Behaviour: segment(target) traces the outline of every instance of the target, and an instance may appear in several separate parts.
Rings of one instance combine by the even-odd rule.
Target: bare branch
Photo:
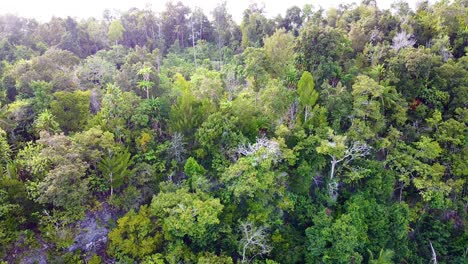
[[[265,227],[255,227],[252,223],[248,222],[243,222],[245,223],[241,223],[241,231],[243,236],[240,242],[242,249],[242,258],[241,263],[250,263],[253,258],[257,256],[268,254],[272,249],[272,247],[268,245],[266,240],[267,234]],[[252,257],[248,257],[249,254]]]
[[[367,143],[357,142],[353,142],[352,146],[345,150],[345,154],[343,158],[342,159],[337,162],[339,162],[344,160],[346,164],[355,159],[359,157],[362,157],[366,156],[370,154],[371,147],[366,144]]]
[[[261,138],[257,138],[257,141],[253,144],[243,145],[239,145],[236,153],[246,156],[256,155],[259,151],[264,150],[259,157],[262,159],[271,158],[275,162],[281,160],[281,151],[278,142],[263,137]]]
[[[429,241],[430,247],[431,247],[432,255],[431,261],[433,264],[437,264],[438,263],[437,260],[437,256],[434,248],[431,241]]]
[[[403,48],[407,47],[411,47],[415,45],[416,41],[414,40],[410,34],[408,34],[404,31],[397,33],[392,40],[392,48],[396,50],[397,51]]]
[[[186,151],[185,148],[185,144],[183,136],[181,133],[174,133],[170,142],[170,152],[172,156],[178,163],[182,163],[183,159],[184,159],[184,155]]]

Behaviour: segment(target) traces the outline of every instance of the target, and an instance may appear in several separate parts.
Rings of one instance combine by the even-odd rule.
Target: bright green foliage
[[[233,264],[233,261],[231,257],[227,256],[218,256],[212,253],[205,253],[198,257],[197,263],[200,264]]]
[[[352,93],[353,97],[353,112],[354,118],[352,121],[352,126],[350,129],[350,136],[355,139],[362,140],[373,138],[381,131],[385,124],[385,120],[381,112],[381,102],[384,90],[384,87],[380,85],[369,77],[361,75],[357,77],[357,80],[353,87]]]
[[[196,72],[191,76],[190,80],[190,84],[192,88],[192,92],[198,100],[202,100],[208,98],[212,104],[217,104],[225,97],[225,92],[222,78],[220,73],[215,71],[211,71],[204,68],[198,68]]]
[[[419,141],[414,143],[414,147],[403,144],[404,143],[397,144],[397,149],[389,157],[388,162],[392,169],[400,173],[400,179],[406,187],[412,182],[417,189],[425,202],[433,201],[436,206],[440,206],[443,202],[443,198],[449,195],[458,184],[456,180],[450,179],[445,181],[444,178],[446,167],[436,161],[442,151],[438,143],[430,138],[423,136]]]
[[[158,253],[152,255],[151,256],[145,257],[142,263],[147,264],[165,264],[164,259],[162,254]]]
[[[228,168],[221,178],[221,181],[226,183],[229,191],[231,192],[236,199],[247,198],[251,198],[258,195],[263,192],[263,193],[276,192],[281,187],[281,175],[273,170],[272,166],[273,166],[271,157],[268,157],[267,150],[263,148],[254,156],[242,157],[234,164]],[[272,188],[276,188],[276,190],[272,190]],[[266,158],[261,157],[263,156],[267,156]]]
[[[207,163],[212,165],[213,169],[218,169],[223,164],[227,164],[231,150],[237,147],[243,139],[242,134],[237,126],[238,122],[238,119],[222,112],[216,112],[209,116],[197,130],[196,139],[201,148],[197,152],[199,157],[203,158],[205,164]]]
[[[156,251],[159,250],[162,244],[162,234],[158,230],[158,226],[152,220],[150,209],[146,206],[141,206],[138,212],[131,210],[124,216],[117,221],[118,225],[108,236],[110,241],[109,248],[109,253],[118,258],[124,258],[125,256],[129,256],[139,260],[149,256]]]
[[[82,129],[86,123],[89,116],[90,95],[90,91],[76,91],[74,92],[57,92],[53,94],[55,98],[51,103],[51,112],[55,117],[61,128],[65,133],[78,131]]]
[[[154,82],[150,81],[150,76],[152,72],[152,69],[149,67],[143,67],[138,71],[138,75],[141,75],[143,78],[144,79],[138,82],[138,87],[145,90],[146,91],[147,99],[149,99],[149,93],[150,87],[151,89],[154,84]]]
[[[88,263],[91,264],[101,264],[102,262],[102,261],[101,257],[97,255],[93,255],[89,260]]]
[[[60,131],[59,124],[56,120],[55,116],[52,114],[46,109],[42,112],[41,112],[35,121],[35,127],[36,131],[41,132],[39,131],[44,131],[50,134]]]
[[[28,143],[25,147],[18,151],[15,161],[18,166],[19,171],[21,172],[30,174],[32,178],[42,178],[48,170],[50,165],[50,161],[45,156],[41,155],[41,151],[43,148],[43,146],[39,144]]]
[[[16,236],[15,231],[18,227],[18,223],[13,212],[17,211],[21,207],[17,204],[13,204],[8,201],[8,193],[4,190],[0,188],[0,241],[2,246],[0,246],[0,254],[4,254],[7,249],[6,246],[10,243],[15,240]]]
[[[189,88],[189,83],[181,76],[177,76],[176,82],[181,84],[174,83],[181,88],[177,92],[181,93],[178,97],[176,102],[171,107],[169,118],[169,126],[172,131],[181,133],[185,136],[189,138],[193,137],[193,135],[197,127],[202,123],[204,119],[210,112],[211,104],[206,100],[202,102],[197,100]]]
[[[244,74],[245,78],[249,81],[250,85],[254,91],[258,93],[266,84],[268,80],[268,74],[267,70],[269,66],[268,65],[268,61],[265,52],[264,48],[255,48],[249,47],[244,51],[243,55],[245,63]]]
[[[300,80],[299,79],[298,88],[299,101],[302,107],[306,107],[307,106],[311,107],[314,106],[318,98],[318,92],[314,89],[315,87],[315,82],[313,76],[309,73],[311,72],[304,71]]]
[[[209,191],[210,186],[208,180],[205,176],[206,171],[205,170],[202,166],[200,166],[194,158],[191,157],[187,159],[187,160],[184,167],[184,173],[187,175],[189,183],[191,190]]]
[[[53,98],[50,93],[51,93],[52,89],[52,84],[48,82],[42,81],[33,81],[30,83],[31,89],[32,89],[34,94],[33,101],[33,106],[35,113],[39,113],[49,108],[51,102]]]
[[[314,89],[315,83],[313,76],[308,72],[304,71],[300,80],[299,80],[297,93],[298,92],[300,106],[302,110],[303,108],[304,124],[309,118],[312,113],[312,109],[315,105],[319,96],[318,92]]]
[[[269,70],[273,77],[282,78],[286,76],[288,70],[292,68],[294,61],[294,52],[292,42],[294,42],[294,37],[291,32],[287,32],[283,29],[277,29],[275,33],[269,37],[264,39],[264,47],[269,67],[268,66]]]
[[[345,136],[339,135],[335,135],[333,131],[334,130],[329,129],[328,132],[328,140],[322,140],[319,147],[317,147],[317,152],[319,153],[328,155],[338,160],[342,159],[345,155],[347,137]]]
[[[110,41],[116,45],[123,39],[123,34],[125,30],[120,21],[121,20],[113,20],[109,26],[108,37]]]
[[[0,132],[0,168],[8,162],[11,161],[11,153],[12,155],[11,149],[7,141],[6,134],[1,131]]]
[[[99,170],[107,181],[107,183],[110,187],[110,192],[111,200],[115,188],[116,189],[123,185],[125,182],[132,174],[130,167],[133,163],[130,153],[126,150],[121,152],[114,153],[110,152],[102,159],[98,165]]]
[[[381,249],[377,258],[375,260],[372,254],[369,260],[369,264],[392,264],[394,263],[392,260],[394,253],[392,250],[387,250]]]
[[[93,127],[83,132],[77,133],[73,136],[73,140],[78,146],[82,156],[89,163],[95,165],[101,160],[103,156],[108,155],[111,153],[116,152],[120,149],[119,145],[115,144],[114,137],[112,133],[106,131],[102,131],[101,127],[97,126],[98,127]]]
[[[220,202],[219,198],[212,198],[207,194],[200,192],[194,193],[190,193],[187,188],[182,188],[172,191],[166,191],[162,190],[158,195],[154,197],[151,203],[151,213],[161,221],[164,237],[168,240],[182,239],[187,236],[192,242],[198,245],[208,245],[216,234],[212,233],[213,228],[220,223],[218,216],[221,212],[224,206]]]
[[[124,92],[117,86],[109,83],[106,88],[106,92],[103,96],[101,110],[96,114],[91,122],[90,126],[100,126],[104,130],[112,132],[118,142],[122,142],[127,137],[129,132],[126,127],[126,124],[129,123],[135,112],[141,100],[142,99],[132,92]]]

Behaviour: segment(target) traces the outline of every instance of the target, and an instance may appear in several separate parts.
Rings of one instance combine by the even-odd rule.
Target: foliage
[[[162,234],[157,231],[157,226],[152,223],[150,209],[143,205],[137,213],[132,209],[124,216],[118,220],[118,226],[113,231],[109,233],[109,239],[110,241],[109,250],[112,255],[120,259],[129,256],[138,259],[142,259],[145,257],[158,250],[162,243]]]
[[[55,116],[57,121],[60,125],[61,129],[66,133],[80,131],[86,123],[89,116],[90,97],[90,93],[87,91],[76,91],[74,92],[58,92],[54,93],[55,100],[51,101],[51,113]]]
[[[148,6],[120,11],[107,9],[100,18],[79,19],[54,17],[47,21],[0,14],[0,262],[105,263],[467,263],[467,156],[468,90],[467,21],[468,7],[463,0],[418,3],[414,10],[402,0],[385,9],[376,1],[367,0],[357,4],[344,4],[326,9],[309,5],[291,7],[273,18],[264,5],[252,3],[244,12],[238,25],[227,9],[232,3],[220,2],[209,16],[203,9],[169,1],[161,11]]]
[[[165,239],[170,240],[181,239],[186,236],[194,243],[198,245],[208,245],[216,235],[212,232],[214,227],[220,223],[218,216],[221,212],[224,206],[220,202],[219,198],[213,198],[202,192],[190,193],[187,188],[181,188],[174,191],[168,191],[162,190],[158,195],[154,197],[151,203],[152,214],[160,219]]]

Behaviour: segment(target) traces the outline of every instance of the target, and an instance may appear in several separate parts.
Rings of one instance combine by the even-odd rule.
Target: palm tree
[[[382,248],[377,259],[374,259],[374,257],[371,251],[369,250],[370,257],[369,261],[369,264],[393,264],[392,258],[394,257],[394,251],[388,249],[384,249]]]

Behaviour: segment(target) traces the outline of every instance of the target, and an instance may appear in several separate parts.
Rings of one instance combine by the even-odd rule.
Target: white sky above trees
[[[79,18],[84,18],[93,17],[101,19],[104,9],[114,9],[124,11],[132,7],[143,8],[149,4],[155,12],[163,11],[167,0],[0,0],[0,14],[11,13],[22,17],[35,18],[42,22],[47,22],[52,16],[61,17],[65,17],[69,16]],[[355,2],[359,4],[362,0],[328,0],[324,1],[318,0],[227,0],[228,11],[238,23],[241,20],[243,11],[253,2],[264,4],[267,17],[273,17],[279,14],[284,15],[287,8],[296,5],[302,8],[306,4],[311,4],[317,8],[321,6],[325,9],[338,6],[341,3],[350,3]],[[198,6],[204,10],[205,14],[209,15],[220,0],[182,0],[181,2],[190,7]],[[378,7],[388,9],[394,0],[377,0]],[[417,0],[407,0],[414,10]],[[177,0],[172,1],[177,3]]]

